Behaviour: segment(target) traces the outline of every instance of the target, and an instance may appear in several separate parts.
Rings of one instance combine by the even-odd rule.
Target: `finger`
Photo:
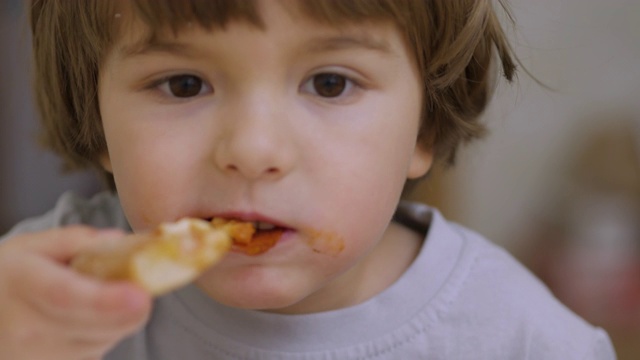
[[[123,231],[116,229],[108,229],[104,230],[83,226],[71,226],[69,227],[53,229],[42,232],[25,234],[13,239],[8,240],[20,249],[38,253],[59,262],[66,262],[79,253],[90,249],[104,243],[114,242],[120,240],[125,235]]]
[[[141,289],[131,283],[106,283],[82,276],[67,268],[35,256],[31,256],[23,258],[23,281],[17,286],[25,301],[29,301],[41,313],[46,315],[49,319],[85,327],[93,324],[106,327],[121,326],[140,321],[149,310],[151,301],[150,296]]]
[[[130,284],[114,284],[97,296],[98,301],[94,303],[95,308],[99,309],[98,315],[81,318],[76,325],[68,329],[68,336],[73,340],[73,344],[83,348],[93,349],[94,354],[103,354],[123,339],[139,330],[147,321],[150,315],[151,305],[150,297],[142,290]],[[114,313],[114,307],[119,309],[122,302],[129,303],[125,306],[131,306],[130,301],[138,303],[143,300],[142,311],[126,312]],[[122,292],[130,292],[133,288],[134,292],[123,296]],[[144,297],[136,299],[141,291]],[[133,304],[134,309],[140,304]],[[104,309],[106,313],[100,313]]]

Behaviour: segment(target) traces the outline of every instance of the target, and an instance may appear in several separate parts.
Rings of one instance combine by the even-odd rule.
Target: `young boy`
[[[308,1],[34,0],[30,9],[36,67],[37,92],[49,146],[75,166],[95,166],[106,176],[113,191],[85,200],[66,193],[50,213],[21,223],[0,242],[0,359],[547,359],[615,359],[607,334],[583,321],[557,302],[547,290],[510,256],[471,231],[445,221],[435,209],[399,200],[408,180],[422,178],[436,162],[451,163],[459,145],[482,134],[478,118],[488,102],[496,65],[511,80],[514,68],[508,45],[489,0],[320,0]],[[75,273],[66,265],[75,254],[106,241],[123,241],[119,230],[141,232],[183,217],[240,219],[285,229],[274,248],[256,257],[231,252],[192,284],[152,301],[144,291],[129,283],[103,283]],[[317,231],[337,237],[345,246],[339,253],[317,252],[307,245]]]

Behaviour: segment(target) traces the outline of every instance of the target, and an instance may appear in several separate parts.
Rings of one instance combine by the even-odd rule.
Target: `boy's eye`
[[[328,72],[315,74],[302,84],[301,91],[308,94],[322,98],[327,99],[343,100],[350,97],[358,88],[358,84],[349,77],[338,73]]]
[[[344,76],[336,74],[328,73],[322,73],[324,74],[319,74],[313,77],[313,88],[317,94],[323,97],[331,98],[339,96],[343,93],[347,86],[347,80]]]
[[[178,98],[187,98],[199,95],[209,90],[207,85],[203,82],[203,80],[197,76],[184,74],[186,75],[177,75],[166,78],[159,85],[159,89],[164,92]]]

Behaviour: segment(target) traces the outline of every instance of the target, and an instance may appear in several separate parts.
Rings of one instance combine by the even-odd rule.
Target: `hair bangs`
[[[255,2],[251,0],[186,0],[182,1],[168,0],[133,0],[131,5],[134,15],[145,23],[153,35],[170,29],[175,35],[183,28],[193,25],[198,25],[208,30],[219,28],[223,29],[232,21],[245,21],[259,27],[264,26]]]
[[[297,2],[299,10],[308,17],[320,22],[333,26],[340,26],[347,23],[373,21],[391,20],[401,24],[405,21],[407,12],[402,10],[408,8],[405,3],[407,1],[397,0],[353,0],[349,1],[333,0],[316,0],[314,1],[301,1]]]
[[[175,34],[184,28],[195,24],[209,30],[216,29],[224,29],[231,21],[244,21],[260,28],[265,28],[260,12],[260,3],[254,0],[184,0],[180,1],[170,0],[133,0],[130,6],[135,16],[147,25],[153,35],[169,29]],[[407,4],[410,0],[315,0],[311,1],[303,0],[281,0],[285,3],[285,8],[295,13],[323,24],[337,27],[356,22],[377,21],[392,21],[399,25],[406,24],[410,19],[410,14],[408,10],[416,6]]]

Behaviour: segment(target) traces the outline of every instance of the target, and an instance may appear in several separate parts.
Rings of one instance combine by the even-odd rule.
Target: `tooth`
[[[256,227],[259,230],[271,230],[275,228],[275,225],[263,222],[257,222]]]

